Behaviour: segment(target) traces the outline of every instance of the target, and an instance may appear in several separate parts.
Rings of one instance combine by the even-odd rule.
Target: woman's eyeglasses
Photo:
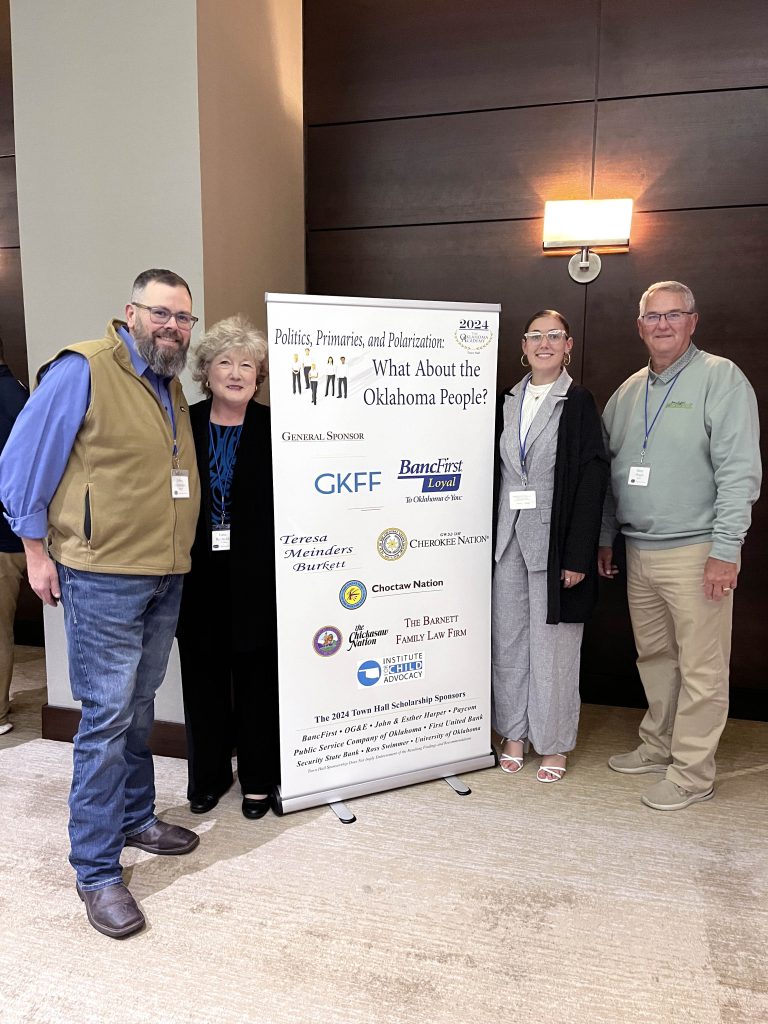
[[[553,330],[544,333],[537,331],[524,333],[524,337],[526,341],[538,344],[545,338],[550,342],[554,344],[567,337],[565,330]]]

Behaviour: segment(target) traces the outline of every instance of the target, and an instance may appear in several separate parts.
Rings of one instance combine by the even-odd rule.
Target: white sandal
[[[563,776],[566,772],[568,766],[546,765],[548,766],[541,765],[537,771],[536,779],[540,782],[546,784],[553,783],[561,781]],[[542,773],[549,773],[555,777],[547,777]],[[565,757],[567,755],[558,755]]]
[[[515,756],[501,753],[499,759],[499,766],[502,771],[509,774],[515,774],[521,770],[522,770],[524,763],[524,757],[520,756]],[[515,765],[515,767],[505,767],[504,762],[509,762]]]
[[[511,755],[503,752],[503,746],[509,740],[505,739],[502,742],[502,749],[499,755],[499,766],[502,771],[508,774],[515,774],[522,770],[524,763],[524,757],[526,748],[525,741],[515,741],[523,743],[523,754],[520,756]],[[515,766],[505,767],[504,762]]]

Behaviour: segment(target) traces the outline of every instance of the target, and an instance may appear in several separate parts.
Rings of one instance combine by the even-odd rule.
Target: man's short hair
[[[133,285],[131,295],[131,302],[140,300],[145,289],[150,284],[155,282],[172,287],[184,287],[192,300],[190,288],[186,281],[171,270],[154,268],[146,270],[137,276]]]
[[[644,315],[647,304],[652,295],[659,291],[669,291],[677,293],[681,295],[687,312],[696,312],[695,298],[691,290],[686,285],[676,281],[661,281],[653,284],[644,292],[640,300],[639,307],[639,312],[640,316]]]

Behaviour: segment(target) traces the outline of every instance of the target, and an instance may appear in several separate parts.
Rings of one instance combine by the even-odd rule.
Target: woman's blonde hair
[[[193,350],[190,362],[191,376],[199,384],[202,392],[208,397],[211,393],[208,381],[208,368],[213,360],[229,350],[241,348],[249,352],[257,367],[257,386],[262,383],[268,372],[267,357],[267,341],[262,331],[243,315],[238,314],[220,321],[207,330]]]

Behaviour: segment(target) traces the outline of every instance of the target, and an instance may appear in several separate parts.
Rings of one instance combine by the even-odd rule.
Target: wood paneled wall
[[[19,229],[16,192],[10,26],[9,0],[0,0],[0,335],[3,339],[6,361],[18,378],[28,384],[28,375],[19,243]]]
[[[503,302],[499,387],[507,388],[520,374],[518,341],[523,321],[534,309],[554,305],[570,318],[577,347],[572,369],[603,404],[618,384],[646,360],[635,326],[638,298],[651,281],[670,278],[685,281],[697,296],[701,316],[696,343],[733,359],[745,370],[763,401],[768,393],[768,356],[762,312],[768,281],[768,24],[764,0],[650,0],[642,6],[628,0],[550,0],[537,4],[519,0],[305,0],[305,107],[307,154],[307,291],[319,293]],[[542,256],[541,234],[544,199],[630,196],[636,201],[630,253],[603,257],[603,272],[591,286],[572,283],[563,258]],[[768,600],[761,578],[768,560],[768,501],[757,505],[736,597],[732,679],[732,714],[768,718],[768,681],[762,623],[768,616]],[[642,704],[623,583],[605,584],[601,604],[585,638],[582,688],[585,699],[618,704]]]
[[[16,189],[10,25],[9,0],[0,0],[0,335],[3,339],[5,358],[13,373],[21,380],[28,384],[28,370],[19,242],[19,230]],[[24,581],[21,590],[15,624],[15,636],[18,643],[41,646],[43,642],[42,607],[39,600]]]

